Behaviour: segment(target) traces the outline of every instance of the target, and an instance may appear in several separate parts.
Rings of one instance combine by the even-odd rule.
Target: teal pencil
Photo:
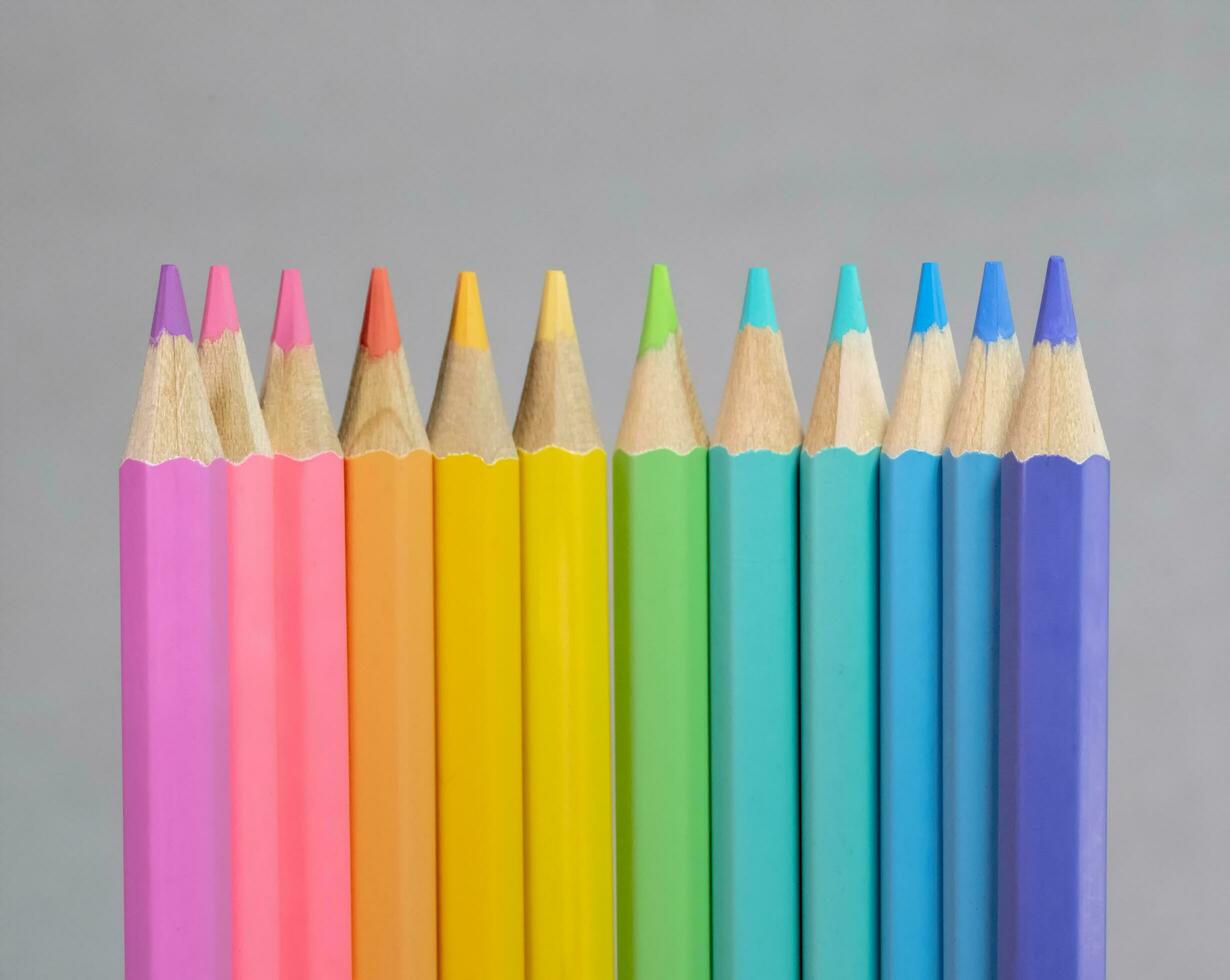
[[[878,472],[881,442],[888,413],[864,309],[856,266],[841,267],[831,328],[800,463],[802,877],[803,975],[810,980],[874,980],[878,975]]]
[[[797,542],[799,419],[765,269],[752,269],[749,274],[743,314],[709,460],[710,542],[710,656],[713,976],[717,979],[797,980],[800,968],[799,927],[799,851]]]
[[[883,980],[937,980],[941,971],[941,823],[940,698],[941,622],[941,484],[940,455],[959,376],[937,265],[924,263],[905,365],[885,436],[880,469],[880,746],[881,968]]]

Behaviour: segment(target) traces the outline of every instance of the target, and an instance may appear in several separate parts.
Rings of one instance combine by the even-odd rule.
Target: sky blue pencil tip
[[[179,271],[175,265],[165,264],[161,266],[149,341],[151,345],[156,344],[163,334],[186,337],[189,341],[193,338]]]
[[[912,328],[913,333],[924,333],[933,327],[943,328],[948,325],[948,316],[944,299],[938,264],[934,262],[923,262]]]
[[[1003,266],[1001,261],[987,261],[984,266],[982,281],[974,327],[974,336],[985,343],[1012,338],[1015,331]]]
[[[740,326],[740,330],[747,326],[766,327],[776,332],[779,328],[773,302],[768,269],[761,267],[754,267],[749,269]]]
[[[866,332],[868,328],[857,268],[854,264],[841,265],[829,340],[830,344],[840,342],[848,332]]]
[[[1034,339],[1035,344],[1046,341],[1053,345],[1061,343],[1074,343],[1077,339],[1077,329],[1065,260],[1059,256],[1051,256],[1048,263]]]

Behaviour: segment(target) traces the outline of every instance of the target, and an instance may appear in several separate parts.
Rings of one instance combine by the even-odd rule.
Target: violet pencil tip
[[[172,264],[165,264],[161,267],[150,334],[150,345],[156,344],[164,334],[185,337],[191,341],[192,335],[180,274],[176,266]]]

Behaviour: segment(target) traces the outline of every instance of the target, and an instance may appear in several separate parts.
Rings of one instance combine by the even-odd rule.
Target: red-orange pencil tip
[[[400,334],[387,269],[379,267],[372,269],[359,344],[372,356],[379,357],[398,350],[401,345]]]
[[[210,266],[200,332],[201,342],[218,340],[224,332],[238,332],[240,328],[239,320],[230,280],[228,268],[222,265]]]
[[[298,269],[284,269],[281,275],[272,339],[282,350],[288,352],[294,348],[310,346],[312,341],[300,274]]]

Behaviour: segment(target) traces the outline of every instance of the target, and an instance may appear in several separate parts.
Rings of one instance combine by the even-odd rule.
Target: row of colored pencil
[[[766,271],[753,268],[712,446],[692,387],[666,267],[654,266],[634,374],[614,458],[614,862],[608,659],[606,469],[563,274],[548,272],[516,426],[506,424],[474,274],[462,273],[428,424],[419,416],[385,270],[373,270],[341,431],[333,433],[297,271],[283,272],[263,390],[257,397],[225,268],[211,268],[197,349],[176,269],[163,267],[143,379],[120,479],[127,973],[129,977],[612,977],[644,977],[1090,977],[1104,974],[1107,457],[1081,354],[1063,260],[1050,260],[1028,373],[1023,370],[1001,265],[987,263],[964,378],[960,378],[937,267],[924,265],[897,405],[888,413],[854,266],[844,266],[810,423],[801,427]]]

